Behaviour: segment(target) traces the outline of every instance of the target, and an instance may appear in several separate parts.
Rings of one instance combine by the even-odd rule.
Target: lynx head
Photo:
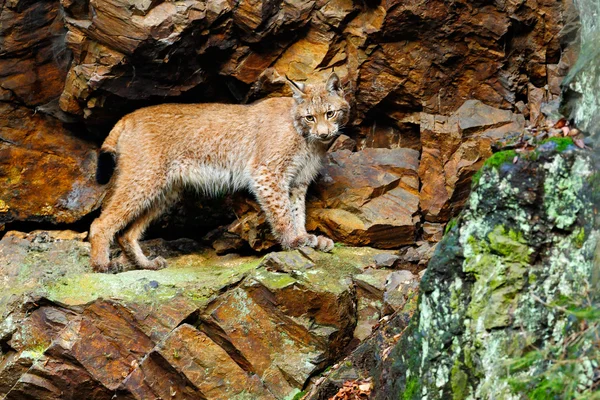
[[[298,132],[310,142],[329,142],[340,134],[340,130],[348,122],[350,107],[344,97],[344,93],[337,75],[333,72],[324,84],[308,85],[294,82],[288,79],[289,86],[291,87],[295,101],[295,105],[293,112],[294,124]]]

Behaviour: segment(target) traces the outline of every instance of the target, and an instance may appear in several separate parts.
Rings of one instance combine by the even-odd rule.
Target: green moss
[[[402,395],[402,400],[411,400],[419,398],[419,396],[418,395],[421,389],[421,385],[419,379],[416,377],[411,377],[407,382],[406,387]]]
[[[505,258],[512,261],[526,263],[529,261],[529,256],[532,251],[529,247],[524,244],[525,242],[522,233],[511,229],[507,231],[504,226],[500,225],[487,235],[490,242],[490,249],[501,255]]]
[[[461,368],[461,363],[457,361],[454,365],[451,371],[452,400],[461,400],[467,398],[468,394],[468,385],[467,387],[468,380],[468,376]]]
[[[585,229],[586,228],[582,227],[580,229],[573,234],[573,244],[578,248],[582,248],[584,243],[586,239],[586,234]]]
[[[113,275],[92,273],[71,275],[50,284],[45,289],[47,298],[58,303],[73,305],[85,304],[100,298],[110,298],[139,303],[165,303],[180,295],[195,303],[204,303],[211,296],[222,288],[242,279],[251,271],[257,268],[259,264],[259,259],[241,259],[241,261],[216,264],[214,260],[197,259],[195,264],[189,257],[185,260],[172,260],[172,267],[158,271],[141,270],[131,271]],[[195,265],[178,268],[179,265],[190,265]],[[154,287],[150,285],[151,280],[156,283]]]
[[[458,218],[452,218],[447,224],[444,231],[444,234],[447,234],[453,227],[457,225],[458,221]]]
[[[290,399],[293,400],[299,400],[303,398],[306,394],[308,392],[304,391],[299,391]]]
[[[485,169],[491,169],[489,168],[499,169],[501,165],[512,161],[517,155],[516,151],[512,150],[508,150],[495,153],[485,161],[481,169],[475,173],[472,179],[473,185],[477,185]]]
[[[558,152],[562,152],[566,150],[570,145],[573,145],[573,141],[572,138],[568,137],[551,137],[541,142],[541,144],[546,144],[544,143],[552,142],[556,144],[557,145],[556,149]]]
[[[36,344],[27,348],[23,349],[22,357],[26,357],[35,360],[37,360],[43,357],[44,352],[45,352],[49,345],[49,342],[48,344],[44,344],[40,343],[41,344]]]
[[[468,308],[467,315],[487,330],[507,326],[511,320],[511,313],[518,301],[518,294],[525,282],[524,278],[526,274],[529,257],[532,251],[526,244],[522,234],[513,230],[507,230],[503,225],[499,225],[487,234],[487,240],[469,236],[467,242],[470,252],[463,266],[463,270],[468,273],[473,274],[476,279],[471,292],[471,301]]]

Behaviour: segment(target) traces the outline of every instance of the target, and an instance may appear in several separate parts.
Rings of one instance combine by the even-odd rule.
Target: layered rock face
[[[535,398],[572,398],[597,391],[598,357],[597,319],[599,262],[593,262],[600,235],[594,209],[597,199],[598,172],[594,170],[589,152],[577,150],[569,139],[554,139],[538,147],[535,151],[518,155],[512,151],[497,153],[487,162],[464,209],[444,237],[429,264],[420,286],[420,295],[414,316],[408,326],[405,316],[409,309],[393,318],[388,326],[363,344],[347,361],[343,362],[309,398],[325,399],[334,394],[344,380],[372,377],[375,399],[400,399]]]
[[[100,141],[119,118],[136,107],[165,102],[250,102],[266,96],[289,95],[284,76],[299,81],[321,80],[334,69],[343,79],[356,114],[327,161],[323,175],[310,197],[309,225],[343,242],[389,248],[439,240],[445,222],[464,204],[472,174],[491,153],[490,144],[499,137],[521,129],[527,119],[535,123],[540,115],[540,101],[552,100],[560,91],[558,84],[572,61],[574,49],[568,46],[570,37],[560,31],[567,17],[568,4],[513,2],[476,6],[464,1],[407,4],[391,0],[375,4],[345,1],[237,2],[224,1],[208,2],[48,0],[33,2],[23,1],[3,2],[0,59],[0,99],[8,104],[0,110],[0,124],[9,127],[25,121],[46,136],[47,142],[36,141],[36,149],[23,144],[30,130],[0,136],[0,150],[12,155],[0,158],[0,177],[10,183],[0,188],[0,224],[21,221],[73,222],[97,206],[103,193],[89,180],[95,144],[84,144],[71,136]],[[249,245],[256,250],[264,250],[275,244],[257,207],[247,198],[232,205],[238,220],[222,230],[215,248],[223,252]],[[63,181],[37,189],[38,199],[22,184],[45,171],[47,162],[21,170],[15,157],[35,157],[36,152],[49,153],[62,165],[50,167]],[[66,151],[72,159],[53,149],[80,146],[79,152]],[[184,220],[203,220],[189,213]],[[211,228],[230,221],[202,225]]]
[[[170,268],[159,271],[129,271],[114,275],[94,274],[89,266],[89,244],[83,241],[85,235],[67,231],[38,231],[27,234],[11,231],[0,242],[0,279],[6,284],[0,294],[0,397],[7,399],[155,399],[286,399],[297,394],[310,377],[337,359],[351,341],[364,338],[381,317],[403,307],[416,290],[417,277],[407,271],[395,271],[378,265],[390,258],[389,252],[366,248],[336,248],[331,255],[309,250],[274,253],[263,259],[252,257],[219,257],[189,239],[167,242],[159,240],[143,244],[147,252],[167,256]]]

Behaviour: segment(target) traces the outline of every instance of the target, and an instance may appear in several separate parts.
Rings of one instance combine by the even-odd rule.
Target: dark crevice
[[[78,232],[87,232],[93,220],[100,215],[100,210],[95,210],[75,222],[69,223],[54,223],[42,220],[38,221],[13,221],[9,222],[4,225],[4,230],[0,232],[0,238],[1,240],[8,231],[18,231],[27,233],[38,230],[47,230],[51,231],[58,230],[72,230]]]
[[[222,348],[237,365],[249,374],[257,374],[252,365],[228,338],[227,333],[220,328],[217,324],[207,319],[201,319],[198,329],[204,333],[214,342]]]

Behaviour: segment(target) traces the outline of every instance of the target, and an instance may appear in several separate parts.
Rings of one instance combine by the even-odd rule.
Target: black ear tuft
[[[343,90],[341,86],[340,80],[336,73],[334,72],[333,71],[327,80],[326,85],[326,89],[331,93],[335,93],[340,94],[344,91]]]
[[[116,164],[114,154],[110,152],[100,151],[98,158],[96,174],[96,182],[103,185],[108,183],[113,174]]]
[[[286,74],[286,79],[290,88],[291,88],[293,94],[293,98],[295,99],[298,104],[302,103],[304,100],[305,93],[304,92],[305,87],[303,83],[299,83],[292,81]]]

